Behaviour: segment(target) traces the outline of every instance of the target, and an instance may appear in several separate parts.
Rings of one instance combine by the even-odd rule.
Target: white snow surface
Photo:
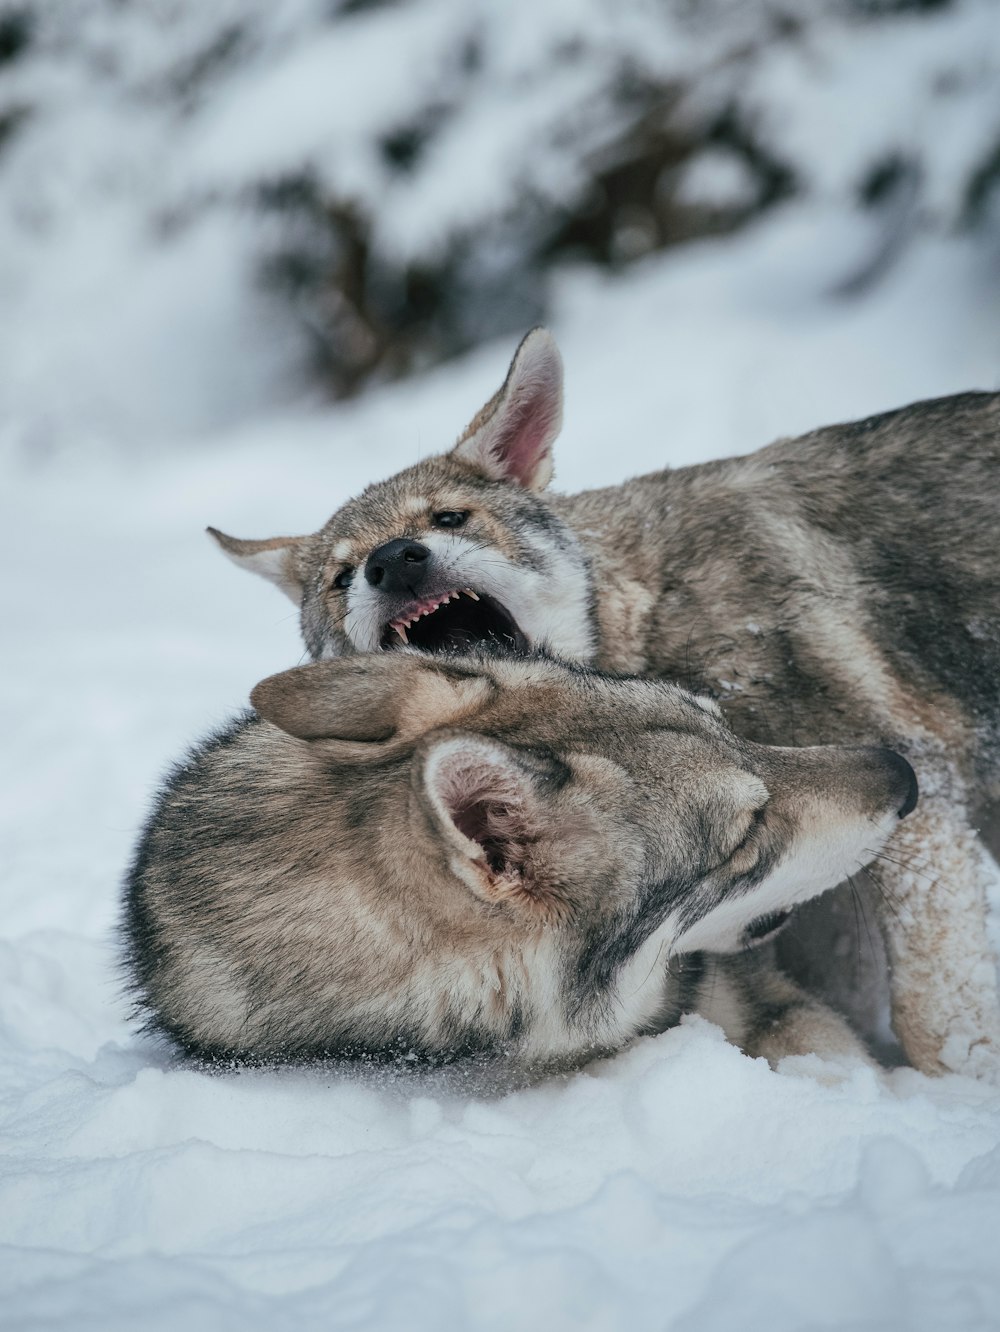
[[[810,1056],[771,1072],[698,1019],[575,1074],[526,1087],[504,1071],[370,1072],[349,1068],[216,1074],[184,1068],[130,1026],[118,981],[113,933],[119,878],[160,773],[188,742],[241,706],[255,680],[300,658],[294,611],[271,586],[235,571],[200,533],[209,521],[246,536],[312,529],[360,485],[448,444],[501,378],[512,347],[492,344],[469,359],[339,408],[292,410],[137,458],[98,441],[32,465],[9,454],[0,505],[5,546],[2,836],[0,1274],[4,1326],[15,1328],[344,1328],[925,1329],[997,1327],[1000,1319],[1000,1092],[968,1080],[828,1067]],[[616,283],[579,273],[563,282],[554,326],[567,362],[567,418],[557,460],[565,489],[753,447],[774,435],[996,380],[996,322],[986,317],[982,257],[955,242],[927,242],[871,297],[838,303],[822,295],[825,257],[850,250],[852,229],[806,209],[743,237],[649,262]]]
[[[235,571],[201,533],[208,522],[245,537],[312,530],[362,485],[447,446],[502,379],[513,344],[492,344],[459,362],[333,408],[295,398],[296,340],[248,279],[254,224],[218,213],[155,245],[133,198],[168,209],[196,177],[248,176],[289,138],[351,172],[351,135],[311,143],[306,85],[322,77],[323,52],[289,36],[284,57],[253,77],[242,68],[171,134],[179,149],[165,164],[148,105],[125,115],[98,77],[100,46],[91,27],[76,75],[52,60],[50,109],[3,187],[19,208],[0,221],[4,401],[0,405],[0,791],[0,1326],[12,1329],[448,1329],[935,1332],[1000,1328],[1000,1089],[980,1083],[792,1059],[777,1071],[744,1056],[698,1018],[573,1075],[529,1084],[513,1070],[375,1071],[348,1067],[214,1074],[184,1067],[129,1022],[114,938],[120,879],[159,778],[186,745],[243,706],[255,681],[302,658],[294,609],[273,587]],[[996,255],[970,235],[920,230],[870,290],[837,295],[880,243],[870,220],[846,205],[854,130],[848,112],[885,105],[867,128],[880,141],[939,141],[930,197],[945,196],[945,169],[974,155],[989,127],[971,92],[948,117],[918,121],[893,91],[905,67],[930,80],[951,49],[973,52],[985,100],[993,99],[987,3],[968,3],[922,27],[907,18],[902,46],[834,41],[809,62],[772,60],[759,98],[777,119],[775,134],[816,159],[816,191],[738,236],[646,260],[617,280],[569,269],[557,281],[552,324],[567,363],[567,417],[557,455],[557,485],[566,490],[755,448],[772,438],[949,392],[1000,386],[1000,303]],[[439,226],[478,166],[473,147],[446,138],[389,239],[401,247]],[[329,98],[367,97],[358,117],[394,119],[393,80],[360,81],[364,52],[338,45],[335,59],[357,78]],[[514,5],[509,50],[531,50],[537,4]],[[443,3],[413,36],[415,58],[432,50],[447,26]],[[491,155],[504,155],[512,128],[482,95]],[[739,186],[717,161],[690,184],[703,197]],[[160,52],[140,33],[133,59],[156,66]],[[137,7],[106,38],[127,46]],[[549,7],[554,42],[574,7]],[[535,103],[527,96],[516,115],[528,133]],[[359,156],[358,187],[381,188]],[[575,107],[579,88],[553,90]],[[277,28],[295,7],[273,6]],[[174,7],[195,24],[199,6]]]

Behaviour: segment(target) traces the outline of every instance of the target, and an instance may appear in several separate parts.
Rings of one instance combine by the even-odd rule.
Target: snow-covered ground
[[[260,230],[239,193],[272,151],[282,169],[301,150],[382,202],[381,239],[437,234],[464,201],[483,132],[498,163],[524,147],[506,139],[512,87],[531,87],[542,11],[553,50],[587,13],[592,56],[629,37],[660,73],[711,60],[717,33],[651,48],[657,8],[633,3],[628,28],[604,0],[468,6],[493,27],[499,72],[420,174],[389,187],[350,134],[312,140],[315,106],[356,112],[367,133],[392,122],[398,79],[426,54],[434,75],[397,104],[432,100],[453,46],[453,6],[423,0],[412,47],[370,84],[353,46],[312,40],[325,0],[118,7],[93,0],[47,8],[51,44],[0,85],[0,116],[40,92],[42,109],[0,155],[0,329],[0,1142],[0,1327],[20,1329],[462,1329],[935,1332],[1000,1328],[1000,1089],[956,1078],[836,1070],[808,1057],[771,1072],[697,1019],[572,1076],[526,1086],[514,1073],[472,1068],[409,1074],[341,1068],[213,1075],[183,1067],[128,1023],[113,936],[121,874],[161,773],[189,741],[243,706],[253,683],[301,658],[294,610],[271,586],[233,570],[202,533],[207,523],[246,537],[312,530],[363,484],[448,445],[502,378],[514,339],[338,407],[302,399],[301,332],[250,280]],[[996,126],[998,51],[987,0],[968,0],[865,37],[848,28],[771,50],[749,84],[775,145],[815,170],[799,197],[738,235],[649,258],[615,278],[567,268],[555,279],[552,323],[566,359],[568,399],[556,484],[568,490],[757,447],[775,436],[957,390],[1000,387],[1000,263],[981,233],[956,229],[956,173],[972,171]],[[241,64],[167,108],[155,98],[206,33],[252,11],[273,46],[248,39]],[[858,173],[896,153],[925,162],[922,203],[897,226],[857,206]],[[352,40],[390,27],[394,7],[359,7]],[[730,168],[707,163],[684,188],[712,193]],[[762,14],[757,0],[712,0],[712,15]],[[201,219],[181,226],[202,170]],[[563,86],[575,117],[588,89]],[[147,14],[160,14],[162,42],[150,40]],[[500,193],[519,187],[497,167]]]
[[[293,610],[272,587],[234,571],[200,532],[209,521],[243,536],[310,529],[364,482],[447,444],[503,375],[509,344],[344,407],[291,411],[156,453],[128,456],[95,442],[35,465],[8,460],[0,504],[4,641],[0,1074],[4,1153],[0,1174],[2,1323],[12,1328],[627,1328],[631,1329],[984,1328],[1000,1325],[1000,1091],[955,1078],[933,1082],[906,1070],[830,1081],[812,1058],[773,1073],[698,1020],[570,1077],[522,1088],[479,1071],[373,1075],[343,1068],[214,1076],[182,1068],[129,1027],[116,976],[112,932],[119,876],[158,775],[188,740],[242,705],[254,681],[300,656]],[[652,261],[615,283],[580,273],[565,278],[554,323],[566,357],[568,403],[558,481],[567,488],[755,446],[775,434],[973,385],[996,386],[1000,354],[980,256],[957,243],[926,243],[869,299],[834,303],[823,293],[854,240],[851,228],[803,209],[742,238]]]

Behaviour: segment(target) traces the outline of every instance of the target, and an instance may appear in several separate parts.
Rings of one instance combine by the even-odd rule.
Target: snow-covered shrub
[[[840,284],[847,293],[876,279],[918,229],[989,228],[1000,178],[1000,49],[994,0],[404,0],[281,0],[22,0],[0,7],[0,286],[8,316],[0,336],[8,399],[36,403],[41,385],[53,385],[51,426],[110,415],[137,430],[213,425],[267,406],[311,379],[343,394],[544,318],[554,265],[581,260],[617,268],[662,247],[736,229],[791,197],[871,217],[870,256]],[[24,339],[19,315],[30,309],[45,337]]]

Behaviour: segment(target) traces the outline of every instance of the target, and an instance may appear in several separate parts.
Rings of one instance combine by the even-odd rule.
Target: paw
[[[838,1087],[856,1080],[861,1076],[868,1080],[873,1076],[883,1076],[885,1072],[865,1051],[855,1050],[822,1056],[814,1053],[787,1055],[772,1065],[780,1074],[807,1079],[825,1087]]]

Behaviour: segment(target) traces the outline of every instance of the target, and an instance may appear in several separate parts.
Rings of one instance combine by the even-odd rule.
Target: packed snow
[[[14,1329],[545,1329],[793,1332],[822,1328],[917,1332],[1000,1327],[1000,1089],[985,1083],[792,1059],[776,1071],[740,1053],[700,1018],[569,1076],[534,1081],[515,1070],[477,1065],[434,1071],[349,1068],[213,1073],[186,1067],[129,1021],[114,934],[121,876],[159,777],[189,742],[243,706],[255,681],[302,658],[294,608],[271,586],[234,570],[202,533],[208,523],[247,538],[312,530],[361,485],[448,445],[502,378],[514,341],[494,341],[459,361],[335,406],[293,390],[298,338],[253,291],[238,228],[217,218],[152,262],[111,191],[6,253],[5,400],[0,420],[3,639],[0,972],[0,1325]],[[566,490],[755,448],[772,438],[957,390],[1000,387],[997,256],[971,235],[919,232],[873,284],[844,290],[872,253],[871,223],[824,186],[733,238],[684,247],[611,277],[569,267],[555,279],[551,322],[567,363],[567,408],[555,483]],[[292,117],[297,76],[322,54],[299,47],[260,84]],[[73,133],[118,136],[142,167],[145,121],[80,125]],[[738,190],[731,172],[704,168],[692,191]],[[204,164],[237,112],[219,105]]]

